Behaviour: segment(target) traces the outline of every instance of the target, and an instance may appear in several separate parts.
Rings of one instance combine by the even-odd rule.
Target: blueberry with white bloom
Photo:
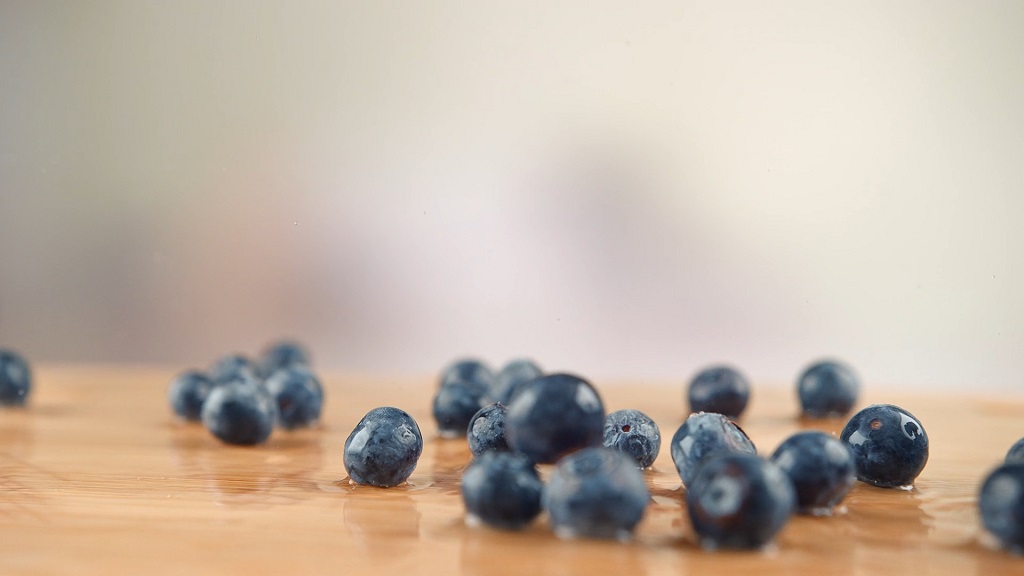
[[[264,377],[268,377],[275,371],[280,369],[311,365],[309,352],[300,344],[293,341],[279,341],[266,347],[260,355],[258,363],[260,372]]]
[[[856,470],[852,453],[844,443],[831,435],[818,431],[803,431],[788,437],[773,453],[770,460],[784,471],[793,483],[797,499],[798,512],[813,515],[828,515],[846,496],[856,482]]]
[[[180,374],[172,381],[168,391],[168,398],[174,412],[181,418],[192,421],[200,421],[203,404],[214,387],[207,375],[197,370],[189,370]]]
[[[737,370],[728,366],[713,366],[700,371],[692,380],[688,388],[688,398],[691,412],[710,412],[719,413],[733,419],[738,418],[744,411],[748,403],[750,395],[750,385],[746,378]]]
[[[526,383],[509,405],[505,429],[510,446],[536,463],[553,463],[569,453],[588,447],[601,445],[604,425],[604,406],[597,392],[589,382],[577,376],[566,374],[550,374]]]
[[[312,426],[318,422],[321,414],[323,402],[323,389],[317,377],[305,366],[297,365],[289,368],[280,368],[273,372],[264,384],[267,391],[274,399],[278,410],[278,423],[282,428],[293,429]]]
[[[979,510],[984,527],[997,538],[1002,546],[1017,554],[1024,553],[1024,463],[1002,464],[989,474],[983,482],[978,499]]]
[[[538,364],[529,359],[522,358],[510,361],[499,371],[496,377],[492,397],[507,405],[513,393],[520,385],[543,375],[543,371]]]
[[[603,443],[605,447],[625,453],[636,461],[638,467],[642,469],[649,468],[653,463],[659,452],[661,444],[660,430],[655,422],[640,410],[625,409],[609,413],[605,420],[603,435]]]
[[[812,418],[826,418],[845,415],[852,409],[856,402],[860,386],[858,377],[848,365],[835,361],[822,361],[811,365],[802,373],[798,381],[798,395],[803,415]]]
[[[475,459],[462,474],[461,492],[466,510],[468,523],[479,521],[496,528],[512,530],[520,529],[530,523],[540,513],[543,484],[534,465],[522,456],[506,452],[487,452]]]
[[[423,448],[422,434],[416,421],[405,411],[392,407],[379,407],[370,411],[361,419],[345,442],[344,453],[344,464],[350,480],[358,484],[385,487],[396,486],[406,481],[415,469]]]
[[[7,349],[0,349],[0,405],[13,406],[24,406],[32,388],[32,375],[28,362],[17,352]]]
[[[203,405],[201,416],[202,422],[211,433],[225,443],[240,445],[253,445],[265,442],[272,431],[276,417],[276,407],[272,398],[263,388],[239,382],[233,382],[215,387],[210,393]]]
[[[491,451],[506,452],[511,451],[505,432],[505,421],[507,414],[507,407],[500,403],[493,403],[480,409],[471,419],[467,428],[467,437],[470,450],[474,457],[480,457],[483,453]]]
[[[673,437],[670,452],[677,470],[684,485],[688,488],[699,466],[710,458],[733,453],[756,454],[756,448],[747,435],[734,423],[723,415],[714,413],[697,413],[690,415],[687,419],[677,430]]]
[[[926,465],[929,454],[929,442],[927,434],[918,419],[903,408],[888,404],[876,404],[863,409],[852,417],[841,432],[840,438],[853,452],[858,480],[881,487],[907,487],[911,485]]]

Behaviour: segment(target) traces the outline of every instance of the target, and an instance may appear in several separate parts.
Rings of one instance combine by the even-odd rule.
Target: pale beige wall
[[[598,378],[686,377],[703,362],[731,359],[758,381],[788,382],[804,362],[823,353],[846,356],[872,383],[1024,390],[1024,105],[1024,3],[1020,2],[120,2],[4,2],[0,6],[0,340],[41,360],[202,363],[221,351],[253,349],[278,334],[304,337],[327,369],[404,373],[433,371],[457,353],[476,352],[496,361],[521,353]]]

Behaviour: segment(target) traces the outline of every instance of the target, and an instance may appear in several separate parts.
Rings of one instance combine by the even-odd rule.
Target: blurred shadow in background
[[[473,352],[498,363],[519,354],[596,378],[688,378],[702,363],[734,361],[757,382],[789,382],[810,359],[825,354],[845,357],[870,383],[1018,391],[1024,382],[1023,228],[1024,132],[1024,3],[955,3],[683,2],[419,2],[381,3],[102,2],[4,2],[0,8],[0,345],[19,348],[36,361],[141,362],[199,366],[227,350],[252,351],[277,336],[307,340],[324,370],[428,374],[455,356]]]

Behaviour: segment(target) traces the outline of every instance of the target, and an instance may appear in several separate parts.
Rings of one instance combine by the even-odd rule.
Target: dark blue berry
[[[276,370],[301,366],[311,366],[310,356],[308,352],[301,344],[291,341],[281,341],[268,346],[260,355],[259,364],[260,373],[265,377],[269,377]]]
[[[768,544],[791,517],[795,504],[794,489],[789,479],[779,467],[759,457],[748,454],[731,454],[708,461],[700,467],[686,494],[687,509],[693,528],[705,549],[756,549]]]
[[[214,386],[208,377],[202,372],[191,370],[180,374],[172,381],[168,391],[169,400],[173,410],[180,417],[186,420],[195,421],[200,419],[203,405]]]
[[[272,398],[262,388],[238,382],[234,382],[215,387],[204,402],[201,414],[202,422],[217,438],[226,443],[240,445],[253,445],[265,442],[272,431],[276,417],[276,409]]]
[[[608,414],[605,420],[603,434],[603,443],[605,447],[622,452],[633,458],[641,469],[648,468],[652,465],[659,452],[661,444],[660,431],[656,423],[645,414],[637,410],[625,409]]]
[[[495,379],[495,385],[492,395],[497,401],[508,404],[514,391],[522,384],[537,378],[543,375],[543,371],[536,363],[529,359],[517,359],[509,362],[500,370]]]
[[[727,417],[714,413],[696,413],[690,415],[687,419],[677,430],[673,437],[670,452],[677,470],[684,485],[688,488],[699,466],[710,458],[732,453],[756,454],[756,448],[747,435]]]
[[[487,402],[484,390],[467,382],[461,381],[449,381],[440,387],[434,397],[432,413],[437,424],[439,432],[442,437],[458,437],[467,434],[467,428],[471,419]]]
[[[505,422],[507,414],[507,407],[500,403],[493,403],[480,409],[471,419],[467,428],[467,435],[469,447],[475,458],[486,452],[493,451],[507,452],[511,450],[505,432]]]
[[[380,407],[372,410],[363,417],[346,440],[344,450],[344,465],[351,480],[356,483],[381,487],[392,487],[405,482],[415,469],[423,448],[422,434],[415,420],[405,411],[391,407]]]
[[[553,463],[565,455],[583,448],[600,445],[603,437],[604,415],[603,403],[593,386],[581,378],[567,374],[551,374],[531,381],[516,395],[509,406],[506,421],[506,433],[510,446],[536,463]]]
[[[1005,459],[1005,464],[1018,463],[1024,463],[1024,438],[1020,438],[1010,449],[1007,453]]]
[[[746,378],[736,369],[726,366],[714,366],[700,371],[692,380],[688,389],[688,398],[691,412],[708,412],[719,413],[733,419],[738,418],[744,411],[748,403],[750,395],[750,386]]]
[[[1024,553],[1024,463],[1003,464],[989,474],[982,485],[978,501],[979,509],[984,527],[995,536],[1004,547],[1016,553]]]
[[[790,436],[775,450],[770,460],[786,473],[794,485],[799,512],[814,515],[827,515],[843,500],[856,482],[856,472],[853,456],[849,448],[837,438],[819,431],[804,431]]]
[[[209,371],[209,378],[215,385],[219,385],[242,379],[248,380],[261,381],[261,372],[258,366],[253,360],[242,354],[231,354],[222,357],[214,362]]]
[[[903,487],[911,485],[927,463],[929,452],[928,436],[917,418],[900,407],[886,404],[876,404],[863,409],[852,417],[841,432],[840,439],[853,450],[858,480],[881,487]]]
[[[553,471],[543,496],[543,504],[556,535],[566,538],[577,537],[627,539],[642,518],[650,497],[644,478],[631,458],[620,452],[599,446],[581,450],[563,458]]]
[[[488,452],[473,461],[462,474],[461,491],[469,524],[478,521],[494,527],[513,530],[522,528],[531,522],[540,512],[543,484],[533,464],[521,456],[505,452]]]
[[[845,415],[852,409],[856,402],[859,391],[859,379],[852,369],[846,365],[835,361],[822,361],[811,365],[801,375],[798,382],[798,394],[803,415],[812,418],[826,418]]]
[[[24,406],[31,391],[32,377],[30,368],[26,360],[20,355],[12,350],[0,349],[0,405],[13,406]]]
[[[450,364],[441,372],[439,386],[458,381],[465,382],[482,390],[482,394],[490,396],[495,386],[495,376],[491,368],[481,361],[474,359],[463,359]]]
[[[323,401],[323,389],[318,379],[309,369],[302,365],[295,365],[288,368],[280,368],[273,372],[264,384],[267,391],[274,399],[278,412],[278,422],[285,430],[312,426],[320,419]]]

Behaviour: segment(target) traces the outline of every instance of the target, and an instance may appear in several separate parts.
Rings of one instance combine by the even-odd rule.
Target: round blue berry
[[[490,367],[480,360],[472,359],[461,359],[450,364],[442,371],[438,385],[443,386],[448,383],[460,381],[482,389],[482,395],[490,395],[495,385],[495,376]]]
[[[186,420],[195,421],[200,420],[203,405],[214,386],[210,380],[204,373],[194,370],[190,370],[180,374],[171,382],[168,392],[169,401],[175,414]]]
[[[531,522],[540,512],[543,484],[533,464],[521,456],[505,452],[488,452],[475,459],[462,474],[461,492],[467,515],[467,522],[479,521],[494,527],[513,530],[522,528]]]
[[[526,383],[509,405],[506,420],[506,433],[510,446],[536,463],[553,463],[565,455],[580,449],[601,444],[604,424],[604,406],[597,392],[589,382],[576,376],[567,374],[550,374]]]
[[[990,473],[984,481],[979,494],[978,505],[984,527],[995,536],[1003,546],[1017,553],[1024,553],[1024,463],[1003,464]]]
[[[478,457],[486,452],[493,451],[506,452],[511,451],[505,432],[505,422],[507,414],[507,407],[500,403],[493,403],[482,408],[471,418],[467,428],[467,435],[469,448],[474,457]]]
[[[12,350],[0,349],[0,405],[11,406],[24,406],[30,393],[32,385],[32,377],[29,365],[21,355]]]
[[[210,379],[215,385],[219,385],[242,379],[254,381],[259,381],[261,373],[259,367],[253,360],[242,354],[230,354],[220,358],[213,363],[208,373]]]
[[[1010,448],[1006,455],[1005,460],[1005,464],[1018,463],[1024,463],[1024,438],[1021,438]]]
[[[850,367],[837,361],[822,361],[811,365],[802,373],[798,381],[798,395],[803,415],[812,418],[826,418],[845,415],[852,409],[856,402],[859,391],[859,379]]]
[[[253,445],[265,442],[272,431],[276,417],[276,409],[272,398],[260,387],[237,382],[216,386],[210,393],[203,405],[201,416],[202,422],[211,433],[225,443],[240,445]]]
[[[405,482],[415,469],[423,448],[422,434],[415,420],[405,411],[391,407],[380,407],[370,411],[361,419],[345,442],[344,453],[344,464],[350,479],[355,483],[380,487],[392,487]]]
[[[522,384],[543,376],[542,368],[530,359],[517,359],[509,362],[500,370],[496,377],[492,397],[506,405],[510,402],[512,394]]]
[[[292,341],[281,341],[272,344],[265,348],[260,355],[258,364],[260,373],[265,377],[269,377],[274,372],[280,369],[311,365],[310,356],[307,350],[299,343]]]
[[[770,460],[786,473],[794,485],[799,512],[814,515],[827,515],[844,499],[856,482],[856,471],[853,456],[849,448],[837,438],[819,431],[804,431],[790,436],[775,450]]]
[[[285,429],[293,429],[312,426],[318,422],[321,414],[323,402],[323,389],[318,379],[309,369],[302,365],[295,365],[288,368],[280,368],[273,372],[264,384],[267,391],[273,397],[277,407],[279,425]]]
[[[659,452],[661,444],[660,430],[655,422],[642,412],[630,409],[625,409],[608,414],[605,420],[603,435],[603,445],[608,448],[622,452],[633,458],[641,469],[648,468],[652,465]]]
[[[928,437],[919,420],[907,411],[897,406],[886,404],[876,404],[863,409],[852,417],[841,432],[840,439],[850,447],[853,453],[858,480],[881,487],[901,487],[910,486],[926,465],[929,453]]]
[[[699,466],[710,458],[732,453],[756,454],[755,446],[743,430],[723,415],[714,413],[696,413],[690,415],[673,436],[670,451],[672,458],[683,484],[688,488]]]
[[[479,387],[464,381],[453,380],[443,384],[434,396],[432,412],[438,427],[439,432],[442,437],[457,437],[465,435],[470,421],[486,402],[485,391]]]
[[[748,403],[750,395],[750,385],[746,378],[737,370],[728,366],[713,366],[700,371],[692,380],[688,389],[688,398],[691,412],[708,412],[719,413],[734,419],[739,417],[745,409]]]

